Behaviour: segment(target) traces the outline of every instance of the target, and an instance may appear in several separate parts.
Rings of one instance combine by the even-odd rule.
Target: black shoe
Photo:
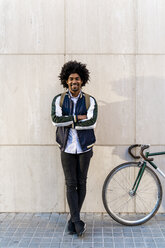
[[[75,228],[76,232],[79,237],[83,235],[85,233],[86,229],[86,224],[82,221],[81,220],[74,223],[75,224]]]
[[[75,226],[73,222],[72,223],[71,218],[68,222],[68,228],[69,234],[76,234]]]

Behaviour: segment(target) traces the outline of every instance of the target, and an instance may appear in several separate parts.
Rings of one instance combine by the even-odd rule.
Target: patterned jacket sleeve
[[[65,126],[69,126],[73,124],[75,122],[73,121],[74,117],[72,115],[68,116],[63,116],[62,113],[62,108],[60,106],[60,102],[61,94],[60,94],[55,97],[54,98],[52,102],[51,116],[53,125],[58,126],[56,127]]]
[[[97,118],[98,110],[97,102],[96,102],[95,98],[90,96],[90,105],[87,112],[87,119],[81,120],[77,122],[75,127],[77,131],[78,130],[93,129],[96,127],[96,122]]]

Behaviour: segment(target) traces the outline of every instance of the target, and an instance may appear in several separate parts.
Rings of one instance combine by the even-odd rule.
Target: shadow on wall
[[[98,88],[98,92],[97,101],[99,106],[99,110],[98,121],[96,130],[97,142],[98,145],[127,145],[137,143],[146,143],[158,145],[160,144],[164,144],[164,137],[163,133],[164,131],[165,115],[163,114],[165,101],[164,95],[165,89],[164,79],[162,78],[151,77],[147,78],[140,78],[140,77],[136,79],[136,91],[135,88],[135,79],[122,79],[118,81],[114,81],[107,84],[101,91],[101,88]]]
[[[97,143],[99,145],[124,145],[131,144],[135,142],[135,105],[134,98],[135,100],[134,94],[135,96],[134,87],[134,80],[133,78],[129,80],[127,79],[123,79],[116,81],[112,81],[102,87],[99,85],[97,100],[99,108],[98,120],[96,129]]]
[[[148,78],[138,77],[135,85],[135,79],[123,79],[111,82],[101,91],[99,88],[97,100],[99,107],[99,113],[97,127],[96,129],[97,145],[108,146],[114,146],[113,150],[111,150],[112,154],[119,157],[121,160],[134,161],[134,159],[130,157],[127,151],[128,146],[135,143],[146,144],[150,144],[153,146],[153,150],[157,150],[158,145],[163,146],[158,150],[165,151],[164,129],[165,117],[164,112],[165,100],[164,95],[165,89],[164,78],[158,78],[153,76]],[[158,167],[165,173],[165,167],[162,166],[165,164],[165,156],[158,159]],[[159,174],[159,177],[162,183],[163,189],[165,188],[165,181]],[[165,197],[163,197],[162,206],[162,210],[164,213],[165,205]],[[118,147],[122,146],[126,147],[125,148],[124,152],[119,152]]]

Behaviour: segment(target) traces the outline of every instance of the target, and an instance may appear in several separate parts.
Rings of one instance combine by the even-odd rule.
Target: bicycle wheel
[[[140,167],[138,162],[129,162],[120,165],[115,168],[110,172],[105,181],[103,186],[102,195],[103,203],[106,210],[109,215],[116,221],[122,224],[131,226],[143,224],[144,223],[153,217],[159,208],[162,200],[162,187],[159,179],[155,172],[147,166],[145,170],[137,190],[135,195],[131,194],[131,190],[134,184],[136,178],[138,174]]]

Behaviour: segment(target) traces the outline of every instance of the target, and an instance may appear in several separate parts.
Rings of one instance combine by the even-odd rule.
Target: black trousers
[[[85,198],[86,192],[86,184],[87,176],[90,160],[93,154],[92,150],[89,151],[84,153],[78,154],[72,154],[61,151],[61,160],[63,168],[65,178],[67,193],[67,199],[70,210],[71,218],[72,222],[75,222],[80,220],[80,211]]]

